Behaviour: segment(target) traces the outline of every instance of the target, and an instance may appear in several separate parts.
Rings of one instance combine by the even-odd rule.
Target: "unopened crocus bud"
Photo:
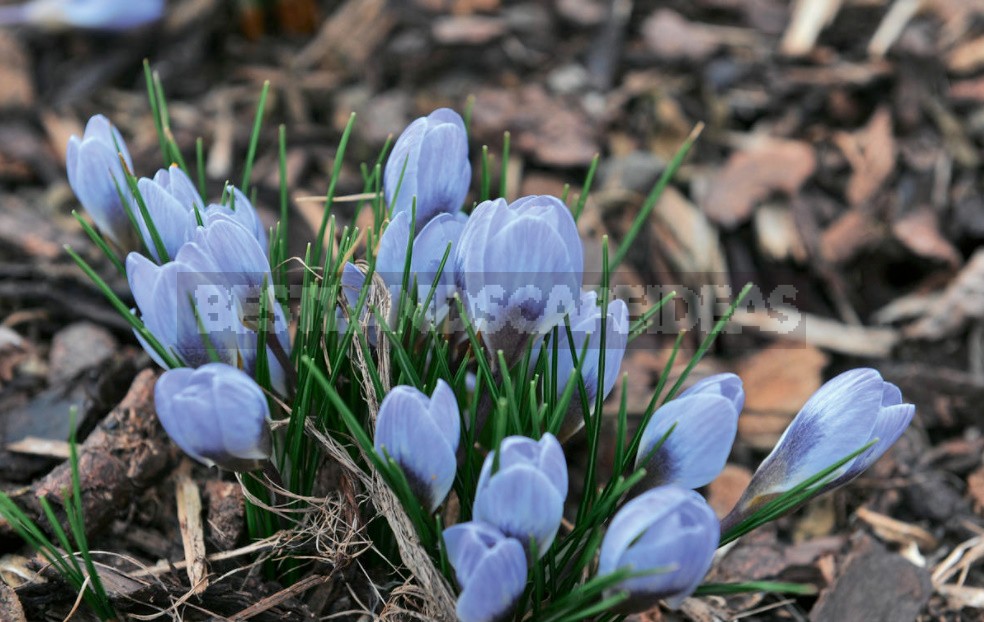
[[[444,530],[443,537],[448,559],[455,572],[458,583],[462,590],[458,598],[456,610],[458,619],[462,622],[494,622],[507,619],[525,588],[527,577],[527,561],[522,545],[516,540],[506,536],[493,526],[479,522],[469,522],[455,525]]]
[[[206,226],[218,219],[225,217],[229,218],[238,223],[251,233],[265,253],[268,251],[268,240],[267,231],[252,203],[240,189],[230,185],[227,189],[229,193],[225,204],[211,204],[204,210],[203,217]]]
[[[580,296],[583,266],[582,245],[570,210],[559,199],[549,196],[527,196],[508,205],[503,199],[481,203],[473,212],[463,230],[455,255],[455,278],[469,318],[493,353],[501,349],[510,365],[521,356],[531,338],[538,337],[562,321],[566,314],[575,312]]]
[[[539,441],[519,436],[508,437],[502,441],[497,452],[490,453],[486,458],[480,473],[473,510],[473,519],[491,524],[508,536],[518,539],[527,551],[531,551],[534,542],[539,557],[545,555],[553,541],[561,523],[564,502],[568,491],[568,472],[561,444],[548,432]],[[492,470],[498,454],[498,470]]]
[[[744,402],[744,394],[741,381],[736,375],[728,373],[711,376],[699,382],[656,410],[642,434],[634,466],[646,468],[647,476],[638,486],[642,489],[671,484],[685,488],[697,488],[711,482],[723,469],[736,436],[738,418]],[[656,447],[666,437],[664,442]]]
[[[817,490],[818,494],[840,487],[854,479],[881,457],[902,434],[911,422],[916,407],[903,402],[900,389],[883,379],[875,369],[861,368],[843,373],[824,384],[806,403],[787,428],[772,451],[759,466],[735,508],[722,522],[723,529],[728,530],[753,513],[756,507],[788,491],[874,441],[872,446],[834,471],[832,479]]]
[[[124,160],[128,168],[132,170],[133,164],[125,143],[121,135],[104,115],[95,115],[87,122],[83,137],[72,136],[68,141],[66,159],[67,171],[69,182],[79,201],[102,233],[124,250],[136,249],[136,236],[126,209],[136,209],[120,157]],[[128,204],[126,207],[120,197],[120,191]]]
[[[160,169],[153,179],[141,178],[137,185],[148,214],[168,257],[174,257],[181,246],[191,240],[197,224],[195,209],[203,209],[204,205],[194,188],[192,182],[180,168],[174,166],[169,169]],[[159,253],[148,224],[145,220],[139,207],[135,207],[134,212],[144,244],[151,257],[160,263],[163,259]]]
[[[164,0],[34,0],[15,6],[0,6],[0,25],[30,24],[34,26],[52,30],[71,28],[108,31],[119,31],[133,29],[150,23],[160,19],[164,11]]]
[[[404,473],[412,491],[421,503],[430,512],[436,511],[452,487],[456,471],[456,456],[460,433],[460,417],[456,398],[450,386],[442,380],[438,380],[437,385],[430,398],[416,388],[409,386],[397,386],[388,393],[380,406],[376,424],[374,447],[382,458],[391,457]]]
[[[171,439],[192,458],[208,466],[216,465],[235,471],[254,470],[270,457],[271,439],[268,421],[270,417],[267,399],[258,384],[245,373],[233,367],[220,363],[209,363],[197,369],[181,368],[165,372],[155,384],[155,405],[159,420]]]
[[[615,515],[602,541],[597,575],[602,576],[621,570],[629,570],[642,575],[623,580],[605,592],[607,598],[624,591],[629,597],[618,606],[623,613],[644,611],[656,605],[661,598],[672,608],[677,608],[700,584],[710,567],[719,542],[719,523],[713,511],[701,496],[694,491],[672,486],[663,486],[649,491],[625,504]]]
[[[468,191],[471,175],[471,166],[469,162],[467,134],[462,117],[452,110],[442,107],[426,117],[418,118],[407,127],[395,143],[384,170],[384,194],[394,217],[402,212],[411,213],[415,202],[416,218],[416,231],[421,231],[424,225],[440,212],[455,213],[460,209]]]
[[[579,357],[587,344],[581,369],[581,373],[589,402],[593,400],[600,389],[604,398],[610,393],[617,379],[627,343],[629,330],[628,309],[622,300],[614,300],[609,303],[606,316],[604,362],[605,360],[604,378],[598,379],[601,342],[601,309],[598,305],[597,292],[582,293],[578,313],[571,316],[570,329],[573,340],[573,351]],[[572,343],[569,339],[566,324],[562,322],[557,328],[558,341],[557,348],[557,396],[565,392],[567,380],[576,367],[572,352]],[[579,401],[575,393],[574,401]]]

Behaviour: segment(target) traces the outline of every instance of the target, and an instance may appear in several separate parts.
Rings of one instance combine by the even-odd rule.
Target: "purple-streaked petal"
[[[723,469],[736,436],[738,413],[729,399],[713,393],[697,393],[675,399],[660,407],[653,415],[641,437],[635,467],[647,469],[647,476],[642,485],[648,487],[671,484],[684,488],[697,488],[711,482]],[[652,449],[671,429],[673,430],[659,449],[653,454]]]

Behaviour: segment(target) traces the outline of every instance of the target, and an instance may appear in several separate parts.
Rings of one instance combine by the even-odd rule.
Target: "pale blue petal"
[[[685,488],[698,488],[711,482],[723,469],[736,436],[738,415],[732,402],[723,396],[710,393],[699,393],[677,398],[662,406],[654,413],[641,438],[635,468],[643,467],[648,471],[644,485],[649,487],[671,484]],[[673,428],[662,446],[649,458],[652,448]]]
[[[460,622],[494,622],[506,619],[525,589],[527,577],[527,564],[522,545],[514,539],[508,538],[499,542],[489,550],[475,569],[467,586],[459,596],[456,609],[456,613]]]
[[[490,478],[486,487],[478,492],[473,509],[473,519],[489,523],[507,535],[521,541],[529,549],[531,541],[535,541],[540,558],[546,554],[558,531],[563,514],[563,499],[547,476],[531,465],[516,465],[500,471]]]
[[[744,404],[744,393],[741,379],[733,373],[719,373],[707,377],[699,381],[684,391],[680,393],[678,397],[683,397],[699,393],[706,393],[722,395],[732,401],[736,411],[740,413]]]

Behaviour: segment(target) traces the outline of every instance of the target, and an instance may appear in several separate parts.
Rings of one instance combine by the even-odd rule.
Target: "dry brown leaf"
[[[892,132],[892,119],[888,107],[881,107],[874,113],[866,126],[853,133],[839,132],[832,137],[834,142],[844,154],[853,170],[846,189],[846,198],[851,205],[856,206],[866,203],[882,185],[895,168],[896,148]]]
[[[711,220],[727,228],[732,228],[746,221],[756,207],[774,192],[781,192],[791,195],[797,193],[803,183],[813,175],[817,164],[813,148],[808,143],[779,139],[770,139],[748,149],[733,153],[723,168],[712,179],[708,192],[701,206]]]
[[[920,256],[938,260],[949,264],[954,267],[958,267],[961,262],[961,256],[959,252],[940,232],[936,215],[932,210],[922,209],[909,214],[892,224],[892,232],[899,241],[913,252]]]
[[[805,262],[809,256],[793,215],[793,211],[782,205],[769,204],[761,206],[755,213],[753,222],[757,241],[764,254],[776,260],[783,260],[791,258],[799,262]]]

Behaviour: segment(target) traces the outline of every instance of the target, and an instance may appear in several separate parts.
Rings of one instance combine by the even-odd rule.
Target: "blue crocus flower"
[[[20,5],[0,7],[0,25],[28,24],[53,30],[68,28],[111,31],[121,31],[139,27],[160,19],[164,11],[164,0],[34,0]]]
[[[491,524],[507,536],[518,539],[529,552],[535,542],[539,558],[546,554],[555,537],[561,522],[564,503],[568,490],[568,474],[564,455],[560,444],[554,436],[547,432],[539,441],[519,436],[511,436],[503,440],[498,450],[498,470],[493,472],[496,453],[490,453],[486,458],[480,473],[473,510],[473,519]]]
[[[599,560],[598,575],[603,576],[619,570],[629,570],[644,575],[624,580],[605,591],[605,598],[626,591],[628,599],[619,604],[619,610],[625,613],[643,611],[656,605],[661,598],[672,608],[676,608],[696,589],[711,566],[719,540],[719,523],[713,511],[699,494],[691,490],[670,486],[663,486],[649,491],[625,504],[615,515],[602,541]]]
[[[480,522],[469,522],[455,525],[444,530],[443,534],[445,549],[450,563],[454,569],[458,583],[462,590],[458,598],[456,610],[458,619],[462,622],[493,622],[508,619],[519,597],[523,594],[527,579],[527,562],[523,547],[517,540],[506,536],[494,527]]]
[[[253,235],[266,254],[268,247],[267,230],[251,202],[242,191],[232,185],[226,188],[230,195],[224,204],[212,204],[205,208],[203,218],[206,226],[218,219],[229,218],[238,223]]]
[[[411,213],[415,200],[416,210],[416,230],[421,231],[424,225],[440,212],[455,213],[460,209],[468,191],[471,175],[471,168],[468,158],[467,134],[462,118],[456,112],[442,107],[426,117],[418,118],[407,127],[395,143],[384,170],[384,194],[394,217],[402,212]]]
[[[285,352],[290,350],[286,320],[280,307],[274,298],[269,265],[264,252],[250,232],[231,220],[222,219],[205,227],[197,228],[191,241],[182,246],[171,261],[159,266],[137,253],[129,253],[126,264],[128,281],[144,324],[164,346],[174,352],[183,363],[191,367],[200,367],[211,360],[210,349],[224,362],[252,373],[256,362],[260,295],[268,296],[269,329],[268,338],[277,340]],[[285,373],[273,351],[267,347],[273,386],[282,392],[285,387]],[[149,354],[163,367],[165,363],[144,343]]]
[[[155,384],[155,406],[159,420],[173,441],[194,459],[208,466],[216,465],[235,471],[256,470],[271,454],[271,440],[268,422],[270,415],[266,396],[253,379],[240,370],[222,363],[209,363],[196,369],[182,368],[166,371]]]
[[[416,497],[430,512],[436,511],[452,487],[456,471],[456,456],[460,435],[460,418],[457,400],[451,387],[444,380],[439,380],[430,398],[416,388],[409,386],[397,386],[386,395],[380,407],[376,424],[374,447],[381,457],[389,456],[401,467]]]
[[[858,476],[886,452],[904,432],[913,418],[915,406],[903,402],[900,389],[883,379],[875,369],[861,368],[843,373],[824,384],[807,402],[786,429],[773,450],[760,465],[735,508],[722,522],[725,530],[739,523],[761,504],[795,487],[809,478],[830,467],[854,451],[873,441],[874,445],[836,470],[832,480],[822,486],[816,495],[844,485]]]
[[[190,241],[197,225],[195,209],[204,210],[204,204],[187,175],[177,165],[170,168],[159,170],[153,179],[141,178],[137,185],[151,221],[169,257],[173,257],[184,243]],[[162,261],[147,224],[139,207],[134,207],[133,212],[139,226],[141,236],[150,256],[158,262]]]
[[[583,266],[583,250],[573,218],[568,208],[558,198],[547,196],[529,196],[508,204],[503,200],[487,201],[477,206],[464,228],[455,253],[455,278],[469,317],[491,351],[502,350],[510,363],[521,355],[530,339],[541,335],[562,321],[566,314],[575,312],[580,296]]]
[[[120,160],[121,155],[131,172],[133,167],[132,160],[122,136],[104,115],[96,115],[88,120],[82,139],[73,135],[68,141],[66,159],[69,182],[78,199],[102,233],[124,250],[130,250],[136,247],[135,237],[127,210],[136,208],[129,190],[123,166]],[[117,185],[129,205],[125,206],[121,200]]]
[[[655,411],[642,434],[636,459],[635,468],[646,468],[647,474],[639,488],[648,488],[660,485],[671,484],[685,488],[697,488],[711,482],[723,469],[737,433],[737,421],[744,402],[744,394],[741,381],[736,375],[728,373],[715,375],[704,379]],[[654,453],[654,447],[667,433],[671,433]]]
[[[570,332],[574,339],[573,349],[579,357],[587,344],[581,371],[589,403],[594,399],[599,390],[598,366],[601,343],[601,310],[598,304],[598,295],[594,291],[582,293],[578,313],[572,316],[570,322]],[[605,362],[604,377],[601,381],[600,388],[604,398],[610,393],[618,377],[628,338],[629,327],[628,308],[622,300],[614,300],[609,303],[606,315],[604,358]],[[572,344],[568,337],[566,324],[562,323],[557,328],[558,341],[557,348],[557,396],[561,395],[566,388],[567,380],[575,370],[576,364],[572,354]],[[573,400],[579,402],[576,393]],[[551,346],[547,352],[553,352]]]
[[[468,219],[462,214],[438,213],[415,235],[411,250],[408,286],[417,283],[417,302],[423,305],[437,280],[426,318],[437,323],[448,314],[455,287],[453,254]],[[380,238],[377,252],[375,270],[387,285],[394,305],[394,314],[400,297],[410,234],[411,218],[407,212],[397,214],[389,223]],[[438,271],[450,245],[450,252],[438,279]]]

